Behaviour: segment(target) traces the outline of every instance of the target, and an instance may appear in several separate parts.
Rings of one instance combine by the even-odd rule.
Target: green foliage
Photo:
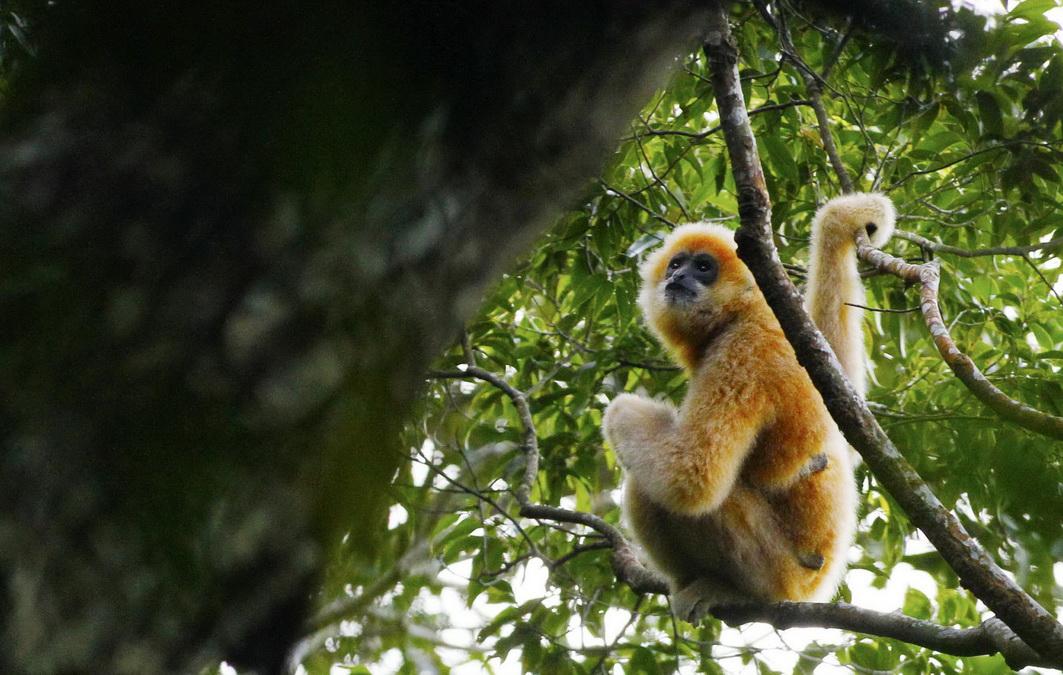
[[[394,481],[394,498],[407,518],[389,529],[390,547],[370,570],[337,563],[323,598],[366,594],[376,580],[400,566],[400,583],[380,590],[304,663],[314,673],[333,663],[375,664],[371,672],[440,670],[464,663],[471,671],[520,668],[538,673],[630,672],[812,672],[821,661],[863,671],[1006,673],[1001,657],[956,658],[898,642],[825,631],[791,642],[756,627],[740,633],[710,621],[699,627],[673,622],[663,597],[638,598],[616,580],[600,540],[575,527],[517,519],[513,491],[523,468],[521,419],[503,391],[471,378],[430,380],[420,416],[405,432],[413,460]],[[703,54],[693,53],[667,88],[654,95],[581,205],[565,215],[520,266],[500,282],[466,332],[479,364],[528,394],[541,448],[541,465],[532,500],[594,513],[617,525],[620,470],[598,434],[603,407],[618,392],[640,390],[680,401],[685,382],[639,320],[637,264],[671,223],[714,218],[735,225],[737,204]],[[1063,235],[1060,218],[1063,97],[1063,52],[1053,36],[1060,28],[1042,15],[1058,2],[1027,0],[990,19],[958,10],[950,60],[941,69],[923,70],[872,34],[856,33],[845,44],[822,97],[842,159],[860,189],[885,191],[898,206],[901,228],[958,247],[1022,246]],[[1063,599],[1057,581],[1063,549],[1063,446],[995,418],[955,379],[932,346],[918,311],[869,312],[868,340],[873,366],[871,398],[889,435],[946,504],[1035,598],[1053,610]],[[1047,412],[1063,415],[1063,284],[1057,252],[965,258],[942,253],[941,308],[959,344],[1008,395]],[[798,284],[803,282],[811,217],[818,204],[839,193],[808,99],[799,71],[781,58],[773,31],[751,9],[736,17],[743,78],[751,117],[772,198],[777,243]],[[840,592],[858,604],[869,588],[895,588],[896,606],[911,616],[959,626],[978,625],[981,610],[937,554],[918,538],[904,514],[862,466],[857,475],[864,498],[850,584]],[[795,47],[810,67],[822,73],[845,27],[829,17],[792,16]],[[911,310],[918,296],[892,277],[868,278],[868,302],[879,309]],[[896,238],[887,249],[904,257],[923,258],[920,248]],[[439,368],[452,371],[466,361],[460,345],[440,359]],[[419,542],[427,542],[422,555],[409,555]]]

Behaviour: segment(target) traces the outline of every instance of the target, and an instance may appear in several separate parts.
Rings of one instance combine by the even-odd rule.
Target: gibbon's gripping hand
[[[677,417],[676,409],[668,404],[631,394],[624,393],[613,399],[608,406],[603,417],[603,433],[606,439],[612,446],[622,466],[627,470],[634,468],[661,439],[674,433]]]

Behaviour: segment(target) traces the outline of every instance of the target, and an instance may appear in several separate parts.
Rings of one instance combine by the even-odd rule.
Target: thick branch
[[[831,349],[803,309],[800,296],[785,273],[772,240],[770,205],[740,86],[737,67],[737,53],[723,4],[713,3],[705,48],[710,60],[717,101],[738,191],[741,225],[736,235],[740,256],[749,267],[804,366],[849,443],[859,451],[880,483],[888,490],[956,572],[962,582],[1019,635],[1052,663],[1063,663],[1063,626],[1001,570],[962,526],[958,519],[938,500],[881,429],[865,404],[847,381]]]
[[[782,602],[773,604],[718,607],[712,613],[730,625],[738,625],[755,621],[769,624],[780,630],[796,627],[813,627],[834,628],[881,637],[894,639],[956,656],[971,656],[1001,653],[1012,669],[1033,665],[1050,666],[1047,662],[1020,640],[999,620],[991,618],[976,628],[954,628],[914,618],[895,612],[887,613],[868,610],[845,603],[798,603]]]

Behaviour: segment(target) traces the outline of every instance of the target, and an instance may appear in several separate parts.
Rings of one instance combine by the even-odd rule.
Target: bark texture
[[[226,3],[203,7],[171,2],[56,3],[41,20],[36,66],[14,83],[0,125],[0,307],[5,318],[0,333],[0,577],[2,593],[0,672],[186,672],[223,658],[264,671],[277,670],[303,619],[326,546],[346,530],[354,557],[371,550],[385,487],[399,460],[395,430],[417,392],[430,357],[457,335],[485,288],[598,170],[625,124],[705,24],[696,3],[677,0],[659,3],[544,3],[514,11],[497,3]]]

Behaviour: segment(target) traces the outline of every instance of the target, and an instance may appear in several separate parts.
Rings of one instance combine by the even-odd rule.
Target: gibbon
[[[618,395],[604,411],[603,432],[625,471],[624,506],[626,522],[654,566],[670,580],[674,613],[694,622],[715,604],[746,601],[829,600],[843,576],[856,521],[856,492],[849,449],[745,265],[738,259],[732,231],[704,222],[678,227],[641,266],[642,286],[639,302],[649,326],[689,374],[688,390],[681,407],[629,394]],[[834,199],[816,212],[807,306],[862,395],[866,387],[860,308],[863,290],[856,268],[854,234],[864,227],[880,246],[892,231],[895,217],[891,201],[878,194],[857,194]]]

